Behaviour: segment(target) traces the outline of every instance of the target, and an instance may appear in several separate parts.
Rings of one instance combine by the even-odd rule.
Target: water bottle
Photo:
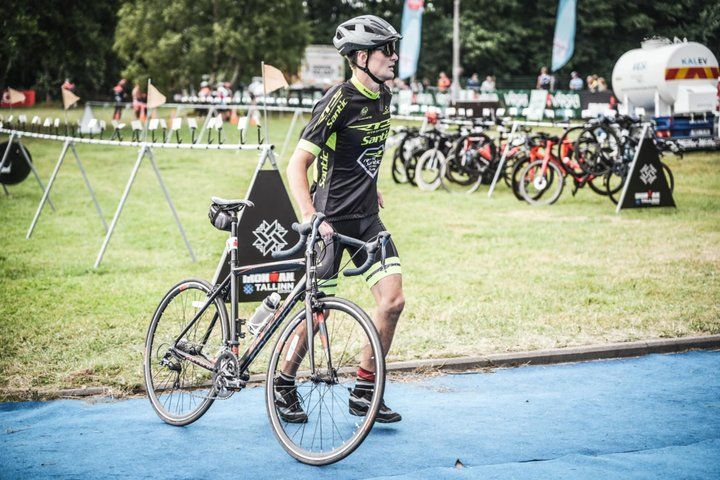
[[[247,322],[248,331],[254,336],[256,336],[273,316],[280,304],[281,296],[276,292],[264,299]]]

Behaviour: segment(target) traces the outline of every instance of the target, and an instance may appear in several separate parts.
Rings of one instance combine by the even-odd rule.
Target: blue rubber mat
[[[305,479],[326,478],[481,479],[715,479],[720,478],[720,352],[693,352],[673,355],[652,355],[641,358],[498,370],[492,373],[447,375],[388,385],[386,402],[404,415],[403,422],[389,426],[377,425],[362,446],[344,461],[324,468],[304,466],[288,456],[274,438],[267,421],[262,388],[247,389],[228,400],[216,402],[200,421],[182,429],[163,424],[143,397],[122,401],[62,401],[0,404],[0,478],[276,478]],[[464,466],[454,467],[458,458]]]

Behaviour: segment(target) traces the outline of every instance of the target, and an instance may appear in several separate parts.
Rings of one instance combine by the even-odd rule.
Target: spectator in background
[[[598,78],[597,75],[588,75],[586,81],[586,85],[587,89],[591,92],[596,92],[597,90],[597,82]]]
[[[536,85],[536,89],[552,90],[553,86],[554,80],[552,76],[548,74],[548,70],[546,66],[541,67],[539,76],[537,78]]]
[[[441,71],[438,77],[437,86],[440,92],[446,92],[449,88],[451,84],[451,80],[450,79],[444,71]]]
[[[113,96],[113,100],[115,104],[115,107],[113,115],[113,120],[120,120],[122,112],[123,104],[126,99],[127,94],[125,90],[127,82],[126,78],[121,78],[114,88],[112,89]]]
[[[480,87],[480,83],[479,78],[477,73],[473,73],[471,77],[468,79],[467,84],[467,88],[475,89]]]
[[[422,93],[424,90],[423,84],[418,80],[414,79],[415,80],[412,80],[410,85],[411,89],[415,94],[420,93]]]
[[[199,96],[201,101],[203,101],[207,98],[211,96],[211,90],[209,84],[210,83],[206,81],[202,81],[200,85],[200,89],[198,93],[198,97]]]
[[[134,113],[136,119],[144,120],[146,113],[146,105],[145,101],[147,96],[142,92],[140,84],[136,81],[131,93],[132,101],[132,105]]]
[[[578,91],[583,89],[583,82],[578,72],[574,71],[572,72],[571,73],[571,78],[569,82],[569,89],[574,91]]]
[[[215,96],[219,99],[224,102],[229,100],[232,94],[230,88],[230,82],[219,82],[216,87],[216,94]]]
[[[65,78],[65,79],[61,87],[63,90],[67,90],[74,93],[75,88],[75,84],[71,82],[70,78]]]
[[[596,86],[596,91],[599,92],[604,92],[608,90],[608,87],[606,81],[604,77],[600,77],[597,79]]]
[[[490,75],[488,75],[482,83],[480,87],[481,92],[486,93],[490,92],[494,92],[496,90],[495,77]]]

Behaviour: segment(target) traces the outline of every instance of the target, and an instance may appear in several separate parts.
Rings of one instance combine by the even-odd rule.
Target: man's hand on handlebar
[[[332,226],[327,222],[323,221],[318,228],[318,232],[323,240],[327,242],[331,240],[333,235],[335,232]],[[313,214],[303,217],[303,223],[311,222]]]

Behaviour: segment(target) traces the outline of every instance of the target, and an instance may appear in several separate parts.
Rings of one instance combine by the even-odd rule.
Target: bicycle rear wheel
[[[182,338],[176,343],[177,338],[204,305],[211,291],[211,286],[203,280],[190,279],[178,283],[167,293],[156,310],[147,333],[144,354],[144,372],[146,391],[153,407],[162,420],[170,424],[180,426],[194,422],[206,412],[217,396],[212,380],[215,360],[223,349],[229,336],[226,309],[221,297],[216,298]]]
[[[370,432],[382,400],[385,377],[385,367],[381,344],[372,321],[359,307],[344,299],[328,297],[321,300],[322,313],[314,313],[315,335],[313,344],[316,375],[311,375],[307,354],[307,336],[305,310],[299,312],[282,331],[270,360],[266,386],[266,402],[270,422],[277,439],[288,453],[301,462],[314,465],[324,465],[339,461],[354,451]],[[363,417],[352,414],[349,407],[350,393],[354,386],[358,366],[375,372],[375,380],[367,397],[367,414]],[[284,420],[276,400],[289,387],[277,384],[280,373],[296,376],[293,405],[300,404],[307,417],[303,422]],[[325,334],[319,325],[324,322]]]

